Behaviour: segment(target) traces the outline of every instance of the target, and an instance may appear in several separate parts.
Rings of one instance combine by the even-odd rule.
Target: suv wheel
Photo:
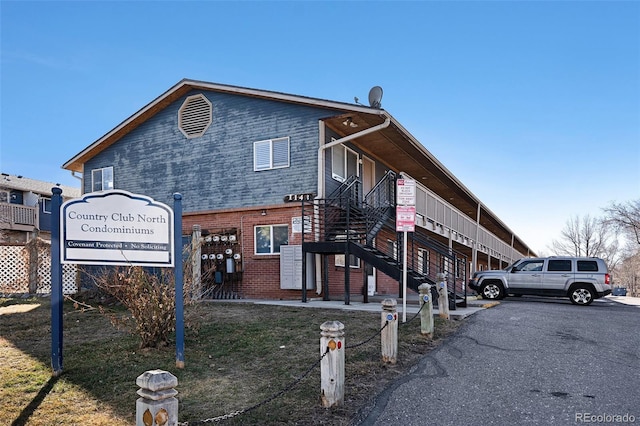
[[[590,305],[594,299],[593,291],[590,287],[586,286],[576,286],[570,290],[569,297],[572,303],[577,305],[586,306]]]
[[[498,299],[502,299],[504,296],[504,290],[501,284],[492,282],[484,284],[481,289],[482,298],[495,300]]]

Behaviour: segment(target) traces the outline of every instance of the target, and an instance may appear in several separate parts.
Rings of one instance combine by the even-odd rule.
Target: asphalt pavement
[[[573,306],[567,299],[525,298],[508,298],[493,308],[480,310],[468,318],[458,332],[421,360],[409,374],[396,381],[380,393],[373,403],[362,411],[355,424],[373,426],[394,424],[411,425],[563,425],[589,423],[612,424],[640,422],[640,299],[609,297],[594,301],[590,307]]]

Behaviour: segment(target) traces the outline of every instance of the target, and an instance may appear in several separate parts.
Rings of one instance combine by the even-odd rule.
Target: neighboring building
[[[7,243],[25,243],[37,236],[50,240],[51,224],[51,204],[52,188],[56,186],[62,188],[64,200],[79,197],[81,193],[79,188],[71,187],[27,178],[20,175],[16,176],[4,173],[0,174],[0,242]]]
[[[528,246],[485,206],[416,139],[373,98],[371,107],[275,92],[184,79],[62,165],[66,169],[83,174],[82,193],[115,188],[146,195],[172,206],[174,192],[183,194],[183,236],[202,234],[195,244],[204,297],[305,298],[303,287],[324,297],[379,294],[398,295],[402,241],[395,228],[396,178],[415,180],[417,225],[408,242],[409,287],[415,290],[421,282],[433,283],[438,272],[446,272],[450,293],[464,293],[469,273],[477,268],[499,267],[532,253]]]

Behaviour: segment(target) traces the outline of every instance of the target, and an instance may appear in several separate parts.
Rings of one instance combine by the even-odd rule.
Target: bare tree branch
[[[606,262],[610,270],[614,269],[619,260],[619,253],[617,240],[611,231],[611,228],[608,223],[587,214],[581,218],[577,215],[568,220],[565,227],[561,232],[561,237],[557,240],[553,240],[550,248],[555,255],[586,257],[600,257]]]
[[[640,245],[640,199],[636,199],[625,203],[613,203],[607,208],[603,209],[606,214],[606,221],[617,228],[624,231]]]

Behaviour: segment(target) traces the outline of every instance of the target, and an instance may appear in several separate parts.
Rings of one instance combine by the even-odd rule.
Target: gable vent
[[[203,135],[212,123],[212,104],[201,94],[188,96],[179,110],[179,130],[188,138],[195,138]]]

